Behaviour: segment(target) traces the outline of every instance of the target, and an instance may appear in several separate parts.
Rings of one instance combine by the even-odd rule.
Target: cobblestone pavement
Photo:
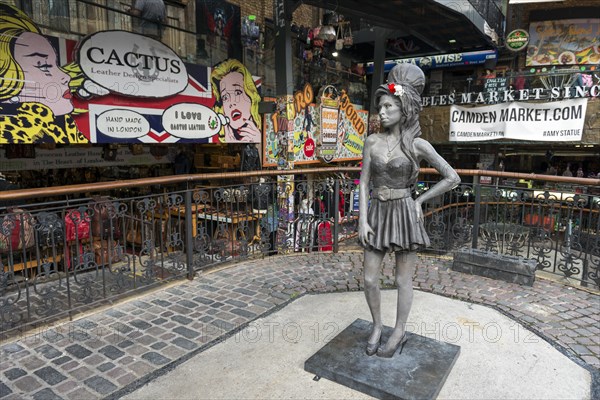
[[[271,257],[234,264],[217,270],[201,272],[193,281],[184,281],[87,316],[81,319],[34,332],[27,336],[0,347],[0,397],[4,399],[52,399],[56,398],[87,399],[120,396],[223,339],[244,324],[260,316],[273,311],[302,294],[362,290],[362,252],[346,251],[337,254],[319,253]],[[532,288],[450,271],[451,260],[422,256],[415,271],[414,286],[421,290],[470,302],[491,306],[518,321],[553,344],[564,353],[597,374],[600,366],[600,295],[548,280],[538,279]],[[383,267],[382,284],[393,286],[393,271],[390,257],[386,257]]]

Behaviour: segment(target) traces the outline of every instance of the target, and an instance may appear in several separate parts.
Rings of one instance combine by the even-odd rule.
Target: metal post
[[[333,252],[336,253],[339,251],[339,243],[338,236],[340,231],[339,226],[339,198],[340,186],[339,179],[340,178],[336,177],[334,187],[334,213],[333,211],[334,218],[333,241]]]
[[[290,22],[291,18],[292,8],[288,1],[284,0],[274,0],[274,7],[275,37],[275,62],[276,84],[276,96],[292,95],[294,87],[293,81],[292,58],[291,35]]]
[[[375,37],[374,48],[374,58],[373,65],[374,67],[371,84],[371,113],[377,113],[375,101],[375,92],[380,85],[384,82],[384,72],[387,38],[387,30],[383,30],[382,28],[373,28],[377,30]]]
[[[185,249],[186,253],[187,273],[187,277],[189,280],[193,280],[194,274],[193,257],[194,247],[194,236],[192,218],[196,218],[195,214],[192,210],[192,190],[188,189],[185,193],[185,229],[186,233],[185,238],[186,242]]]
[[[481,186],[479,182],[475,182],[474,185],[475,197],[474,212],[472,240],[472,248],[477,250],[478,242],[479,229],[480,221],[481,199]]]

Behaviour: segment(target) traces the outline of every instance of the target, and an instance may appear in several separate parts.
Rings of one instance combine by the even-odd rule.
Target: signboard
[[[338,108],[330,107],[321,105],[320,113],[321,129],[321,144],[335,144],[337,140],[337,136],[339,112]]]
[[[331,161],[343,161],[358,160],[362,158],[362,152],[366,135],[366,125],[368,121],[368,112],[363,110],[355,110],[343,92],[340,103],[338,127],[335,141],[326,145],[326,154],[331,154]],[[291,150],[286,157],[295,164],[302,164],[319,163],[324,156],[320,144],[321,136],[321,107],[311,104],[299,111],[291,122],[292,127]],[[266,114],[264,121],[264,166],[274,166],[278,164],[283,144],[278,138],[278,121],[277,114]],[[311,147],[317,143],[317,151],[311,151]]]
[[[188,84],[188,76],[184,63],[175,52],[162,43],[156,40],[133,33],[124,31],[101,31],[87,37],[78,45],[79,65],[83,74],[89,79],[98,85],[112,92],[127,96],[157,98],[167,97],[182,92]]]
[[[600,94],[600,85],[594,85],[590,87],[584,86],[564,87],[538,88],[516,90],[504,87],[504,90],[492,90],[491,86],[486,92],[452,93],[448,95],[430,96],[422,96],[422,106],[442,106],[458,104],[493,104],[501,102],[525,101],[534,100],[554,100],[574,98],[597,98]],[[494,81],[494,85],[498,85],[498,81]]]
[[[359,197],[359,192],[358,188],[351,193],[353,193],[352,202],[352,211],[357,212],[359,211],[359,206],[360,200],[359,202],[360,195]]]
[[[587,105],[587,99],[574,99],[547,103],[525,103],[515,102],[508,105],[504,104],[470,108],[453,105],[450,109],[450,130],[449,141],[459,142],[492,140],[499,139],[512,139],[534,141],[581,141]]]
[[[285,27],[285,19],[286,21],[285,12],[285,1],[283,0],[275,0],[274,3],[274,12],[275,26],[279,28]]]
[[[503,91],[507,88],[508,78],[504,77],[498,77],[496,78],[491,78],[485,79],[484,86],[485,93],[486,92],[494,92]]]
[[[260,79],[252,76],[245,66],[235,59],[225,60],[212,68],[184,63],[175,52],[164,44],[148,37],[125,31],[101,31],[88,36],[80,42],[42,35],[39,29],[26,14],[16,8],[0,3],[0,14],[10,16],[0,26],[0,35],[11,38],[6,46],[0,46],[0,59],[11,61],[0,72],[0,124],[0,144],[49,142],[66,143],[258,143],[262,140],[262,120],[258,112]],[[22,34],[13,35],[14,29]],[[33,53],[25,53],[22,49],[27,49]]]
[[[386,61],[384,67],[385,72],[389,72],[396,64],[403,63],[411,63],[425,69],[445,68],[466,65],[482,65],[488,60],[495,60],[497,57],[497,50],[484,50],[480,51],[459,53],[435,55],[421,57],[397,59]],[[371,63],[367,63],[367,73],[372,74],[374,69],[372,61]]]
[[[526,66],[546,65],[573,65],[600,64],[600,51],[598,39],[600,35],[600,18],[588,19],[570,19],[549,21],[531,22],[529,28],[530,41],[527,51]]]
[[[339,106],[329,106],[322,103],[320,109],[320,131],[319,142],[318,157],[327,162],[331,162],[335,158],[336,150],[336,145],[338,140],[339,122],[340,115]],[[334,103],[339,104],[339,100]]]
[[[0,171],[48,170],[51,169],[81,168],[119,166],[136,166],[160,164],[172,164],[172,158],[168,157],[156,157],[151,154],[149,146],[144,146],[144,150],[142,154],[134,155],[127,149],[119,150],[115,159],[110,161],[103,158],[103,148],[99,147],[81,147],[65,146],[50,150],[36,148],[35,158],[24,158],[6,159],[4,152],[0,152]]]
[[[507,36],[505,41],[507,50],[508,49],[516,52],[522,50],[526,47],[529,42],[529,36],[528,32],[523,29],[517,29],[510,32]]]

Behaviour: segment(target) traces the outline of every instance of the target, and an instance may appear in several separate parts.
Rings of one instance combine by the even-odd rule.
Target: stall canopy
[[[389,29],[387,37],[393,41],[387,47],[386,58],[411,57],[433,54],[454,53],[494,48],[494,39],[502,35],[503,17],[499,9],[492,0],[480,10],[474,8],[469,1],[441,0],[392,0],[380,1],[346,0],[329,1],[315,0],[304,0],[303,3],[334,10],[346,16],[360,18],[374,26]],[[366,61],[372,60],[373,52],[373,43],[376,39],[372,29],[362,29],[354,34],[354,55]]]

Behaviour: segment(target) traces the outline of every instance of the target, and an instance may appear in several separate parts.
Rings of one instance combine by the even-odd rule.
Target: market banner
[[[450,128],[449,141],[459,142],[510,139],[534,141],[581,141],[587,105],[587,99],[583,98],[546,103],[525,103],[517,102],[478,107],[465,107],[453,105],[450,109]]]
[[[252,76],[248,70],[240,61],[233,59],[225,60],[212,68],[186,63],[170,48],[157,40],[127,31],[100,31],[86,37],[79,42],[44,35],[22,10],[0,3],[0,36],[9,37],[7,46],[0,46],[0,57],[5,62],[0,70],[0,144],[53,142],[63,144],[74,143],[259,143],[262,139],[262,119],[258,111],[260,100],[260,79]]]
[[[575,65],[600,64],[600,43],[598,39],[600,35],[600,17],[590,19],[570,19],[534,22],[530,23],[529,30],[530,39],[527,51],[526,66],[546,65]]]

